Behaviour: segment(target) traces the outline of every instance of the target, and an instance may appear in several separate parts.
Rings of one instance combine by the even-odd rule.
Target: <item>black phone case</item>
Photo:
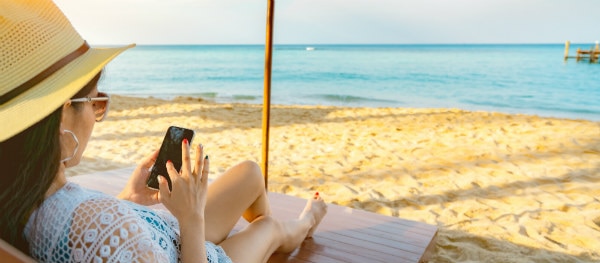
[[[168,129],[163,141],[156,160],[150,172],[150,175],[146,183],[149,188],[159,190],[158,175],[162,175],[167,179],[170,191],[172,188],[172,183],[170,178],[166,169],[166,163],[169,159],[177,170],[178,172],[181,168],[182,162],[181,145],[184,138],[187,139],[190,145],[194,136],[194,131],[189,129],[174,126],[170,126]]]

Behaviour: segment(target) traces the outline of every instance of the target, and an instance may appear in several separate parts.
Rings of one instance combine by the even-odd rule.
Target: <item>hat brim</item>
[[[95,76],[105,67],[105,65],[125,50],[135,46],[136,45],[132,44],[127,46],[110,48],[90,48],[87,52],[59,70],[46,79],[22,94],[0,106],[0,122],[3,126],[0,132],[0,142],[5,140],[21,132],[46,117],[62,105],[86,85]]]

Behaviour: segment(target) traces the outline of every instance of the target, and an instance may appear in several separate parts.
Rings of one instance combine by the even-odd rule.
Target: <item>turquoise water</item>
[[[545,116],[600,120],[600,65],[585,62],[563,61],[564,44],[545,44],[541,45],[310,45],[314,50],[306,50],[307,45],[275,45],[273,53],[272,104],[292,104],[385,107],[451,108],[532,114]],[[264,47],[260,45],[220,46],[139,46],[126,52],[109,65],[101,89],[117,94],[169,98],[176,96],[195,96],[222,102],[262,103],[264,60]],[[591,45],[572,45],[571,50],[572,56],[576,48],[589,49]]]

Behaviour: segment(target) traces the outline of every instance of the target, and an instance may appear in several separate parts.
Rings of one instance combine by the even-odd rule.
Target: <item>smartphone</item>
[[[168,182],[169,188],[172,191],[172,183],[166,168],[166,163],[169,159],[173,164],[176,170],[180,171],[182,164],[182,140],[187,139],[190,146],[195,134],[193,130],[174,126],[170,126],[167,131],[163,141],[156,160],[150,171],[150,175],[146,183],[149,188],[159,190],[158,175],[164,176]]]

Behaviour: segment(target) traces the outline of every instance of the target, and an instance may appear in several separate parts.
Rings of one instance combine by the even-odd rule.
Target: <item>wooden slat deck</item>
[[[408,262],[426,262],[434,247],[437,227],[423,223],[386,216],[332,204],[328,204],[328,213],[319,226],[312,239],[305,240],[300,248],[289,254],[274,254],[268,262]],[[113,195],[118,194],[126,182],[133,168],[133,167],[70,177],[69,180],[88,188],[98,190]],[[278,218],[285,219],[296,218],[306,203],[304,199],[277,193],[269,193],[273,215]],[[232,233],[241,230],[247,223],[241,218]],[[166,209],[161,205],[156,205],[156,209]]]

